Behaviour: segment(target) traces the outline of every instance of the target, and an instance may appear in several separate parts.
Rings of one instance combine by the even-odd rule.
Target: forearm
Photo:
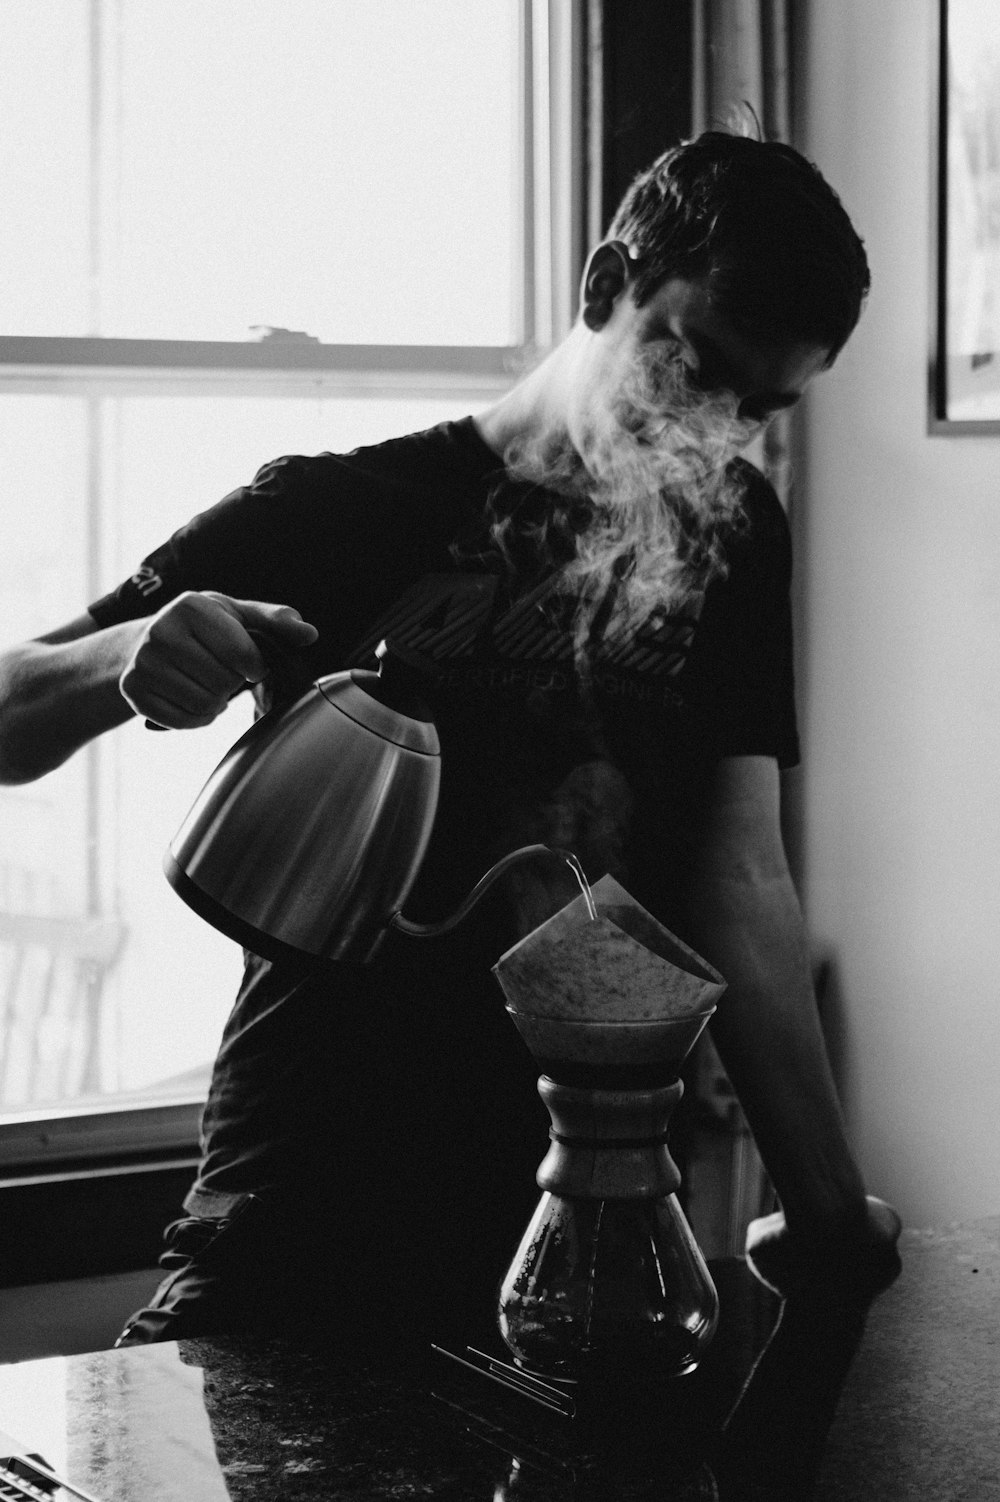
[[[10,649],[0,657],[0,782],[9,784],[29,782],[55,769],[91,739],[130,718],[133,712],[120,693],[119,680],[142,622],[129,622],[63,642],[31,641]]]
[[[693,942],[729,983],[711,1025],[711,1035],[743,1108],[792,1232],[811,1240],[849,1232],[865,1218],[864,1186],[849,1146],[818,1017],[804,929],[796,894],[785,867],[762,874],[723,872],[702,876],[692,894],[689,931]]]

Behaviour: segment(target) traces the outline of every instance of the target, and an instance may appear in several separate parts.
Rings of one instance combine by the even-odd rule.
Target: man
[[[782,1212],[751,1229],[757,1270],[783,1291],[822,1278],[869,1297],[894,1275],[897,1218],[866,1193],[848,1145],[818,1026],[803,929],[779,834],[779,771],[798,757],[790,665],[788,528],[771,488],[736,453],[831,364],[857,322],[869,282],[863,248],[837,198],[814,167],[786,146],[711,133],[668,152],[634,183],[584,274],[579,320],[563,343],[485,414],[351,454],[277,460],[145,560],[162,585],[152,596],[130,581],[60,629],[7,651],[0,665],[0,775],[10,782],[38,777],[134,713],[173,730],[207,725],[248,682],[265,708],[274,687],[250,629],[298,652],[313,675],[368,661],[383,635],[418,649],[433,667],[428,689],[442,742],[443,789],[433,837],[408,909],[416,919],[443,917],[500,854],[534,840],[574,849],[592,881],[607,871],[723,972],[729,984],[711,1028],[780,1198]],[[286,1324],[349,1335],[370,1331],[376,1309],[408,1328],[440,1332],[487,1307],[534,1200],[533,1176],[547,1133],[531,1062],[506,1018],[488,971],[504,949],[574,895],[548,872],[522,869],[449,938],[417,941],[392,934],[372,966],[307,967],[248,956],[245,979],[222,1041],[203,1124],[203,1164],[162,1260],[170,1275],[122,1339],[172,1338],[227,1325]]]

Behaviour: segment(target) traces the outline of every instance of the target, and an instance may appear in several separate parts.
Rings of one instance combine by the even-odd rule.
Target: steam
[[[731,458],[758,434],[760,424],[737,417],[737,399],[730,393],[697,391],[682,361],[657,345],[643,346],[611,400],[592,413],[585,431],[575,447],[564,430],[512,442],[503,456],[509,476],[527,487],[529,502],[535,486],[548,493],[545,506],[518,505],[492,520],[492,538],[507,559],[523,558],[526,545],[541,568],[558,568],[557,589],[576,601],[573,624],[574,651],[579,670],[586,672],[587,646],[597,635],[609,643],[631,633],[651,616],[666,614],[702,593],[712,579],[725,573],[724,537],[742,521],[742,482],[726,470]]]

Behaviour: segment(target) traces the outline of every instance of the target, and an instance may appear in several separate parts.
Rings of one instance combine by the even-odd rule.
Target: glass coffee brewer
[[[615,880],[606,876],[505,953],[493,968],[511,1017],[541,1071],[538,1088],[551,1117],[551,1145],[535,1176],[543,1194],[500,1287],[496,1324],[511,1361],[468,1349],[463,1359],[500,1384],[562,1414],[607,1423],[641,1391],[644,1412],[665,1396],[674,1379],[694,1371],[713,1336],[719,1303],[706,1263],[676,1197],[681,1176],[668,1150],[669,1119],[682,1094],[680,1066],[704,1028],[724,987],[723,977],[654,919]]]
[[[401,911],[426,849],[436,810],[440,757],[436,731],[421,694],[422,664],[382,644],[379,671],[349,670],[306,685],[251,726],[212,773],[165,856],[165,870],[176,891],[209,923],[265,957],[369,960],[390,927],[413,937],[442,935],[460,923],[494,880],[516,862],[546,856],[570,863],[581,894],[503,955],[493,967],[511,1018],[540,1069],[539,1090],[552,1118],[551,1146],[536,1175],[543,1195],[501,1286],[496,1322],[510,1361],[472,1351],[456,1357],[521,1395],[560,1413],[607,1412],[607,1395],[639,1381],[645,1390],[694,1370],[714,1332],[719,1302],[703,1258],[675,1195],[681,1179],[667,1147],[668,1119],[681,1096],[680,1067],[711,1015],[725,984],[721,976],[606,876],[589,888],[574,855],[534,845],[510,853],[487,872],[455,914],[438,924],[413,924]]]

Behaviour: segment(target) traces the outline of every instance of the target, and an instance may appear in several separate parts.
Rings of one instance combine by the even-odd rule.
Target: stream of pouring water
[[[591,889],[579,860],[572,852],[559,849],[552,852],[562,857],[570,867],[574,874],[579,885],[587,908],[588,916],[591,921],[596,921],[598,916]]]

